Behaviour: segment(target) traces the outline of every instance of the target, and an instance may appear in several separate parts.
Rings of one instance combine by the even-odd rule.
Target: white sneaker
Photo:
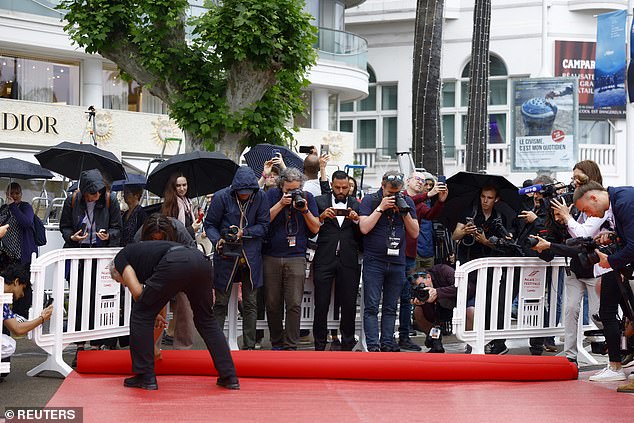
[[[609,365],[595,374],[589,377],[589,381],[600,382],[623,381],[627,379],[624,372],[622,368],[618,370],[613,370]]]

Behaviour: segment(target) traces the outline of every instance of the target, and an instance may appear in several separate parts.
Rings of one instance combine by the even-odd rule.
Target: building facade
[[[592,43],[596,41],[596,14],[626,9],[627,1],[587,0],[496,0],[492,2],[490,34],[489,151],[487,172],[505,175],[516,184],[535,176],[535,172],[510,172],[511,112],[513,82],[520,79],[559,76],[567,74],[555,60],[558,46],[561,41]],[[364,100],[341,104],[340,127],[341,131],[352,131],[355,137],[355,160],[374,166],[376,175],[395,164],[393,152],[410,150],[412,143],[412,81],[414,26],[417,2],[413,0],[370,0],[346,12],[347,28],[368,40],[368,67],[370,75],[370,96]],[[449,176],[464,168],[466,123],[474,0],[445,0],[441,73],[443,82],[441,106],[445,173]],[[576,160],[591,159],[600,163],[606,185],[624,185],[626,181],[626,120],[624,113],[619,116],[599,117],[588,115],[580,116],[577,134]],[[568,182],[571,172],[552,172],[561,181]],[[585,90],[592,90],[591,84],[586,81]]]
[[[115,64],[97,55],[87,54],[71,42],[63,30],[63,12],[55,9],[60,0],[0,0],[0,157],[13,156],[37,163],[33,155],[39,151],[63,141],[92,142],[92,134],[100,147],[111,151],[121,158],[129,171],[146,173],[151,160],[161,156],[169,156],[185,149],[183,131],[169,118],[166,105],[137,83],[122,80]],[[319,40],[315,47],[318,52],[318,61],[308,75],[311,84],[305,93],[308,108],[306,116],[297,118],[302,129],[296,134],[295,147],[308,144],[331,144],[335,164],[341,167],[353,161],[352,134],[337,131],[339,102],[358,100],[368,94],[367,44],[363,38],[345,31],[344,9],[362,4],[364,0],[308,0],[305,9],[315,17],[314,23],[319,29]],[[203,0],[190,0],[189,14],[195,16],[206,11]],[[87,106],[96,107],[95,121],[88,122]]]

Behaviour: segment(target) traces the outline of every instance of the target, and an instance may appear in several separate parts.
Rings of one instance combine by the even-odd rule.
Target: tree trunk
[[[476,0],[474,11],[474,26],[470,69],[469,76],[470,85],[467,118],[466,151],[465,166],[467,171],[476,172],[485,172],[487,165],[487,147],[489,136],[488,101],[489,83],[489,45],[491,10],[491,0]]]
[[[442,32],[444,0],[418,0],[416,14],[412,92],[412,147],[415,166],[422,167],[434,174],[443,174],[443,155],[440,113],[441,83],[440,73]]]

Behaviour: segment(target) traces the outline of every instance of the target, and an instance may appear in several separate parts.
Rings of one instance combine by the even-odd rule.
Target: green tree
[[[312,17],[303,11],[304,0],[220,0],[207,2],[208,12],[196,18],[187,19],[186,11],[189,6],[186,0],[63,0],[58,7],[67,11],[65,29],[72,39],[88,53],[97,53],[117,64],[124,74],[135,80],[168,105],[170,115],[185,130],[189,149],[217,149],[236,161],[245,147],[261,142],[282,143],[293,135],[287,126],[295,113],[302,113],[301,89],[307,85],[306,72],[315,62],[314,44],[317,30],[310,23]]]

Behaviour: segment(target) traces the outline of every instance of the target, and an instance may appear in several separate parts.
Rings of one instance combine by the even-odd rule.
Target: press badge
[[[291,247],[291,248],[296,246],[296,237],[294,236],[288,236],[287,239],[289,247]]]
[[[430,335],[432,339],[439,339],[441,334],[441,332],[440,328],[436,327],[432,327],[430,331]]]
[[[390,256],[399,256],[400,254],[400,250],[401,238],[397,237],[388,237],[387,248],[387,255]]]

